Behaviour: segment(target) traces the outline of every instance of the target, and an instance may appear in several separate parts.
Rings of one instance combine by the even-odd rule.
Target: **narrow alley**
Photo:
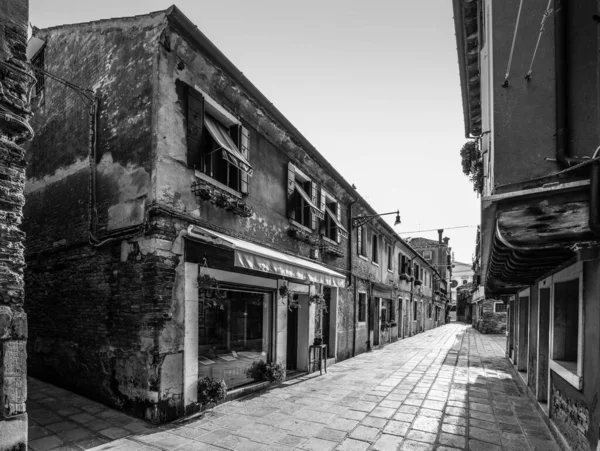
[[[92,449],[121,451],[162,450],[359,450],[538,450],[551,451],[559,448],[535,408],[513,377],[509,361],[504,357],[505,335],[484,335],[464,324],[453,323],[400,341],[333,366],[322,376],[312,375],[285,383],[265,393],[222,405],[206,413],[204,417],[143,430],[104,444]],[[89,438],[87,442],[71,443],[67,449],[86,449],[83,443],[94,443]],[[49,449],[38,439],[30,449]],[[94,421],[93,414],[87,419]]]

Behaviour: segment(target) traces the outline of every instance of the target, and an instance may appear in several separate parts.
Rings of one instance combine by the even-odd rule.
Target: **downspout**
[[[566,31],[567,23],[567,2],[563,0],[554,0],[555,51],[555,77],[556,113],[556,157],[559,164],[562,168],[568,168],[574,164],[575,160],[569,156],[568,113],[568,80],[567,53],[567,35]]]
[[[354,286],[353,291],[354,309],[353,334],[353,338],[352,357],[355,357],[356,353],[356,333],[358,325],[357,313],[357,306],[358,302],[357,297],[357,284],[356,277],[353,273],[353,260],[352,251],[353,247],[352,240],[352,221],[353,217],[352,212],[352,207],[358,200],[353,200],[348,207],[348,224],[349,228],[348,249],[348,259],[350,274],[349,278],[350,284]]]

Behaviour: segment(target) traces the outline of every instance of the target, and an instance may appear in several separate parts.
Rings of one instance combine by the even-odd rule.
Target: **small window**
[[[497,313],[505,313],[507,310],[507,306],[505,303],[501,302],[496,302],[494,305],[494,312]]]
[[[341,221],[341,205],[333,196],[323,189],[321,189],[321,209],[324,213],[324,220],[322,226],[322,232],[324,236],[333,241],[340,243],[342,238],[348,238],[348,233]]]
[[[428,306],[428,318],[431,319],[432,317],[432,303],[429,303]]]
[[[378,239],[378,235],[374,233],[372,235],[372,240],[371,259],[373,263],[379,263]]]
[[[393,267],[392,256],[392,250],[391,246],[387,246],[387,254],[388,258],[387,265],[387,269],[390,271],[392,271]]]
[[[400,253],[398,255],[398,274],[408,273],[407,272],[407,270],[408,260],[406,256]]]
[[[423,251],[423,258],[426,260],[432,260],[432,251]]]
[[[241,124],[214,101],[190,86],[179,83],[177,89],[184,106],[186,120],[187,158],[188,165],[223,185],[235,191],[242,193],[248,193],[248,177],[252,175],[253,170],[248,161],[249,155],[249,132]]]
[[[417,302],[415,301],[413,301],[413,321],[417,321]]]
[[[420,267],[416,262],[414,265],[414,275],[415,279],[419,279],[420,277]]]
[[[358,255],[365,256],[366,258],[367,254],[367,232],[364,226],[361,226],[357,228],[357,249]]]
[[[316,218],[323,219],[323,214],[317,206],[317,191],[316,184],[305,174],[290,162],[288,165],[288,215],[290,219],[301,225],[312,229],[316,229]]]
[[[366,293],[359,293],[358,306],[358,322],[365,322],[366,320],[366,297],[367,297]]]

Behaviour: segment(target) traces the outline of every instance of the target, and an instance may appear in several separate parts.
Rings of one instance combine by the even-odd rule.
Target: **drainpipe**
[[[353,345],[352,350],[352,357],[356,356],[356,333],[358,325],[357,313],[357,282],[356,277],[353,273],[353,260],[352,251],[353,247],[352,240],[352,221],[353,217],[352,212],[352,207],[358,200],[354,200],[349,204],[348,211],[348,228],[349,232],[348,237],[348,259],[350,274],[350,283],[354,285],[353,293],[354,305]]]
[[[574,164],[575,160],[569,156],[568,115],[568,80],[567,53],[567,2],[563,0],[554,0],[555,49],[555,72],[556,118],[556,157],[558,162],[562,168],[567,168]]]
[[[592,163],[590,175],[590,197],[589,220],[589,226],[591,231],[596,235],[600,235],[600,161],[595,159]]]

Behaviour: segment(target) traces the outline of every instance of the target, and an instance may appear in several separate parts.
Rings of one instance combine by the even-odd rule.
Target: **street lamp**
[[[362,226],[366,224],[370,220],[376,217],[387,215],[396,214],[395,223],[394,221],[394,226],[399,225],[401,221],[399,213],[399,209],[395,212],[390,212],[381,214],[367,215],[362,215],[352,218],[352,228],[357,228]]]

